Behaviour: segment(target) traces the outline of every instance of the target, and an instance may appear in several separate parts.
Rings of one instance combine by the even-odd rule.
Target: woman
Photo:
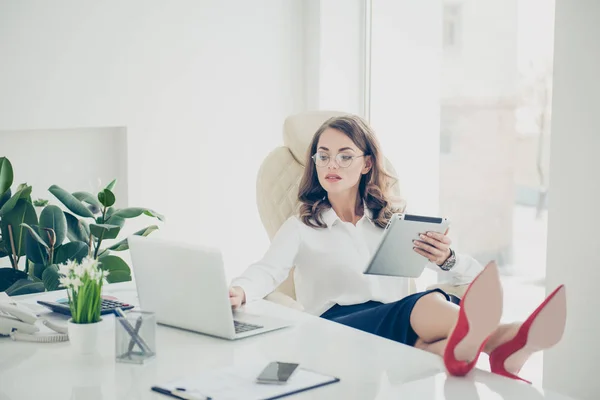
[[[458,284],[471,282],[459,306],[452,303],[446,293],[438,289],[408,295],[405,278],[378,277],[362,274],[392,213],[404,211],[393,206],[388,190],[395,181],[385,170],[379,144],[373,132],[363,120],[355,116],[342,116],[327,120],[314,135],[299,190],[300,209],[298,215],[288,219],[279,230],[262,260],[252,265],[239,277],[233,280],[230,291],[231,305],[235,308],[247,302],[262,298],[276,288],[288,275],[290,268],[295,265],[296,299],[312,314],[443,356],[448,371],[454,375],[465,375],[473,368],[481,351],[489,353],[492,372],[519,379],[516,374],[532,352],[552,346],[561,339],[566,318],[566,300],[564,287],[560,286],[524,323],[499,324],[502,312],[502,292],[496,265],[491,263],[483,269],[472,257],[455,253],[450,247],[451,241],[444,233],[424,232],[414,244],[414,250],[429,261],[428,266],[442,273],[446,279]]]

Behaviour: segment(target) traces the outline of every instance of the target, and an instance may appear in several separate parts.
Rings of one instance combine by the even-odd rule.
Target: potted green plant
[[[13,170],[10,161],[4,157],[0,157],[0,258],[8,256],[12,268],[0,268],[0,291],[5,291],[10,295],[15,295],[60,289],[58,265],[70,261],[81,262],[83,258],[90,257],[100,262],[100,268],[109,271],[108,282],[112,283],[132,280],[130,268],[122,258],[113,253],[129,249],[126,238],[108,247],[101,245],[110,239],[117,239],[127,219],[135,218],[141,215],[152,216],[163,222],[163,216],[148,208],[134,207],[120,209],[115,207],[116,200],[113,190],[116,184],[115,179],[95,195],[87,192],[69,192],[56,185],[52,185],[48,190],[64,206],[65,210],[56,205],[49,205],[46,200],[31,201],[31,186],[24,184],[18,186],[12,196]],[[158,225],[150,225],[132,234],[146,236],[158,229]],[[18,267],[23,256],[26,260],[23,268]],[[42,208],[39,218],[34,206]]]
[[[90,354],[96,351],[101,319],[101,293],[103,284],[110,272],[100,268],[100,261],[85,256],[80,262],[70,260],[59,266],[60,284],[67,289],[71,316],[68,322],[68,333],[71,344],[79,354]]]
[[[7,268],[0,268],[0,291],[4,291],[15,285],[22,287],[23,293],[40,291],[44,289],[43,283],[29,280],[28,271],[19,269],[19,261],[25,254],[26,229],[20,225],[24,223],[34,225],[38,223],[38,217],[31,200],[32,187],[25,184],[18,185],[14,193],[11,187],[13,183],[13,169],[9,159],[0,156],[0,259],[8,258],[11,266]],[[27,285],[17,284],[18,281],[29,281]]]

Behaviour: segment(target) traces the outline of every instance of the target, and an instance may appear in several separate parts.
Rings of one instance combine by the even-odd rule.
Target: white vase
[[[101,320],[95,323],[81,324],[77,324],[72,321],[72,319],[69,319],[68,324],[68,334],[71,345],[78,354],[94,354],[98,349],[98,343],[99,333],[101,326]]]

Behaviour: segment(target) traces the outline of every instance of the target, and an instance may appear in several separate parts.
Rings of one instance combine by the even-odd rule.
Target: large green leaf
[[[126,220],[124,218],[117,216],[116,217],[112,217],[111,220],[110,224],[112,225],[119,226],[121,229],[124,225]]]
[[[0,239],[0,258],[2,258],[7,257],[8,253],[6,250],[5,244],[2,239],[1,241]]]
[[[104,189],[104,190],[98,193],[98,199],[102,205],[106,206],[107,207],[113,206],[116,200],[114,193],[110,190],[108,189]]]
[[[108,250],[117,251],[121,251],[128,250],[129,248],[127,239],[125,239],[121,241],[108,248]],[[154,225],[153,225],[142,229],[134,233],[133,235],[140,236],[147,236],[151,233],[156,230],[158,230],[158,226]]]
[[[110,272],[106,280],[110,283],[123,282],[131,280],[131,272],[129,267],[125,261],[117,256],[111,255],[107,255],[99,258],[100,264],[100,268]]]
[[[78,241],[74,242],[69,242],[62,245],[56,249],[54,256],[54,264],[62,264],[69,260],[75,260],[79,262],[88,255],[89,248],[87,244],[83,242]]]
[[[41,238],[42,233],[37,225],[30,226],[26,224],[22,225],[30,231],[26,237],[26,252],[27,258],[31,261],[36,264],[41,264],[46,265],[48,262],[48,252],[49,252],[47,243]]]
[[[12,233],[16,255],[21,256],[25,255],[25,240],[27,229],[21,225],[26,224],[30,226],[39,224],[38,223],[37,215],[32,204],[22,199],[20,199],[15,207],[10,212],[3,216],[0,226],[2,232],[3,240],[9,240],[9,236],[8,225],[12,226]]]
[[[105,256],[109,255],[110,253],[108,249],[100,249],[97,256],[98,259]]]
[[[0,157],[0,194],[4,194],[11,186],[13,182],[13,169],[11,164],[9,160],[5,157]]]
[[[17,192],[22,192],[21,197],[22,198],[33,204],[31,197],[32,187],[28,185],[26,184],[28,183],[22,183],[17,186]]]
[[[17,204],[21,199],[29,200],[32,189],[32,186],[24,186],[13,195],[0,209],[0,216],[3,216],[9,213]]]
[[[62,244],[66,236],[67,232],[67,225],[66,218],[63,211],[57,206],[53,205],[49,205],[44,208],[41,213],[39,221],[39,225],[41,229],[51,229],[54,231],[56,239],[55,240],[55,247],[56,247]]]
[[[105,217],[107,221],[114,213],[116,211],[114,207],[108,207],[106,211],[106,214]]]
[[[117,216],[113,218],[108,216],[107,215],[104,219],[101,215],[96,218],[96,223],[99,224],[103,224],[110,219],[110,224],[118,226],[122,228],[124,225],[126,220],[124,218]],[[112,208],[113,207],[109,208],[112,209]]]
[[[39,226],[35,225],[31,226],[25,223],[20,224],[28,230],[31,237],[38,243],[48,249],[49,248],[48,241],[44,238],[45,234],[45,232],[43,232]]]
[[[31,272],[32,278],[36,279],[41,280],[43,273],[47,267],[49,265],[45,264],[39,264],[35,263],[30,267],[32,270],[32,274]]]
[[[1,195],[0,196],[0,210],[4,205],[11,197],[12,193],[10,188],[9,188]]]
[[[85,192],[75,192],[71,194],[76,198],[81,201],[89,204],[88,208],[93,214],[97,214],[101,211],[102,207],[102,206],[95,196],[94,197],[91,193]]]
[[[109,183],[106,187],[106,189],[110,190],[111,191],[112,191],[117,181],[116,177],[114,180]]]
[[[80,191],[82,192],[76,192],[72,193],[73,196],[79,200],[95,206],[99,208],[101,208],[101,204],[92,193],[86,192]]]
[[[80,241],[88,243],[90,234],[89,226],[85,220],[80,220],[76,217],[70,213],[64,212],[67,224],[67,238],[71,241]]]
[[[108,239],[115,239],[118,235],[120,231],[120,227],[116,225],[104,224],[90,224],[90,230],[92,234],[97,238],[101,240]]]
[[[70,193],[61,188],[56,185],[52,185],[48,190],[71,211],[77,215],[85,217],[93,218],[94,217],[91,211],[79,200]]]
[[[20,279],[12,285],[6,290],[6,294],[10,296],[14,296],[35,293],[44,292],[44,282],[36,282],[26,279]]]
[[[164,216],[154,211],[149,209],[136,207],[131,207],[133,208],[128,208],[122,209],[115,211],[111,217],[111,219],[117,216],[124,218],[134,218],[144,214],[149,216],[158,218],[160,221],[164,221]],[[110,220],[106,222],[110,222]]]
[[[0,292],[3,292],[11,286],[16,282],[21,279],[27,279],[27,275],[24,271],[14,269],[11,267],[4,268],[0,268]]]
[[[44,271],[42,275],[42,279],[44,287],[47,291],[51,291],[59,289],[60,282],[59,281],[60,276],[57,265],[53,264],[47,267]]]

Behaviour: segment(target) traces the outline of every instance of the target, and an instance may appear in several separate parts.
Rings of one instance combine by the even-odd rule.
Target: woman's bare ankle
[[[491,335],[485,346],[483,351],[487,354],[489,354],[498,347],[503,344],[509,341],[516,336],[519,329],[522,324],[521,322],[514,322],[516,323],[503,324],[499,325],[495,332]]]

